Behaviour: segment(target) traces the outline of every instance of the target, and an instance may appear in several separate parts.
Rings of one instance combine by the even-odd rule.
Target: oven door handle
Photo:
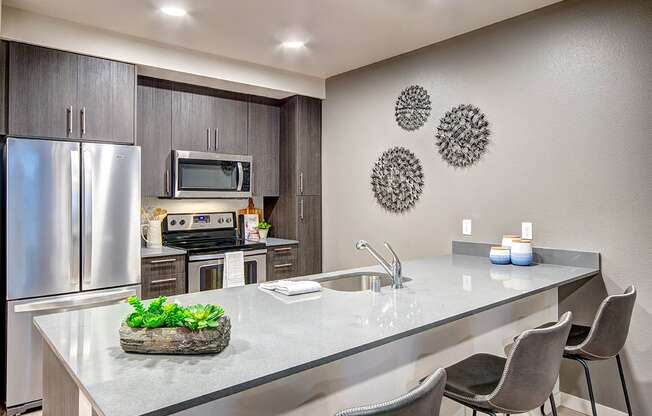
[[[238,168],[238,181],[237,190],[241,192],[243,184],[244,176],[243,162],[238,162],[237,164]]]

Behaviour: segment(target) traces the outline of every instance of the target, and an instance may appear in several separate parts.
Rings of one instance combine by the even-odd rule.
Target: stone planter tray
[[[157,328],[153,329],[139,328],[132,328],[123,323],[119,331],[121,347],[125,352],[151,354],[213,354],[218,353],[228,346],[230,339],[231,325],[228,316],[222,316],[218,322],[218,327],[196,331],[192,331],[186,328],[177,327],[173,328]]]

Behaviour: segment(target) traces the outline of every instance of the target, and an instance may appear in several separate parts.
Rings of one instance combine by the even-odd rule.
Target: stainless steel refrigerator
[[[7,138],[4,147],[5,229],[6,305],[6,404],[10,414],[40,405],[42,373],[41,365],[42,341],[32,323],[34,316],[119,302],[140,292],[140,148],[133,146],[60,142],[46,140]],[[83,353],[84,345],[77,345],[76,333],[68,334],[71,347]]]

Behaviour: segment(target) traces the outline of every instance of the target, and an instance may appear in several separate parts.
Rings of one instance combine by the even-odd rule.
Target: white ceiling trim
[[[324,79],[214,55],[175,47],[143,39],[78,24],[5,6],[2,10],[0,36],[5,39],[12,40],[137,64],[139,68],[139,73],[178,81],[187,82],[240,92],[279,98],[297,94],[321,98],[325,98],[325,83]]]

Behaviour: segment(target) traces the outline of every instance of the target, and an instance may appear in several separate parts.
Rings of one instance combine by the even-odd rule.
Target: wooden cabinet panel
[[[186,283],[185,256],[172,256],[168,257],[142,258],[141,265],[142,299],[148,299],[155,298],[159,296],[172,296],[186,293]]]
[[[5,135],[7,131],[7,122],[6,118],[7,110],[7,87],[6,83],[7,79],[7,69],[8,47],[7,43],[3,41],[0,41],[0,135]]]
[[[112,100],[111,104],[112,128],[111,142],[134,143],[135,128],[136,124],[135,112],[136,98],[134,95],[136,92],[136,69],[134,65],[121,62],[111,61],[111,83],[112,87],[111,94]]]
[[[97,141],[129,144],[134,143],[135,113],[135,69],[134,65],[82,55],[78,55],[78,96],[76,108],[79,112],[79,133],[78,137],[85,141]]]
[[[249,103],[248,121],[248,154],[253,156],[253,192],[255,196],[279,196],[279,157],[280,109],[275,106],[253,103]]]
[[[266,280],[269,281],[289,278],[298,276],[298,254],[297,245],[287,245],[283,246],[269,247],[267,254],[267,273]]]
[[[297,166],[299,178],[299,194],[304,195],[321,195],[321,100],[308,97],[298,97],[297,148]]]
[[[217,151],[218,153],[239,154],[247,154],[247,139],[248,107],[246,102],[227,99],[216,97],[209,97],[211,102],[212,111],[210,127],[214,129],[212,133],[214,141],[212,151]]]
[[[78,56],[78,98],[76,108],[80,118],[80,128],[79,137],[85,140],[96,141],[110,140],[112,136],[111,97],[112,86],[111,81],[111,62],[107,60],[88,56]]]
[[[9,46],[9,103],[8,134],[18,136],[56,138],[74,138],[78,137],[77,97],[78,55],[50,49],[12,42]]]
[[[169,196],[170,155],[172,148],[172,129],[171,125],[172,111],[171,98],[172,92],[168,89],[159,88],[155,85],[139,85],[137,90],[138,108],[137,116],[138,120],[137,143],[142,148],[141,155],[141,192],[144,197],[150,197]]]
[[[304,275],[321,272],[322,258],[321,259],[322,239],[321,196],[302,196],[298,198],[299,208],[299,215],[296,240],[299,240],[299,250],[298,254],[299,274]]]
[[[213,119],[212,102],[212,97],[204,95],[179,91],[172,91],[172,145],[174,150],[200,151],[204,152],[213,151],[214,142],[212,124]]]

